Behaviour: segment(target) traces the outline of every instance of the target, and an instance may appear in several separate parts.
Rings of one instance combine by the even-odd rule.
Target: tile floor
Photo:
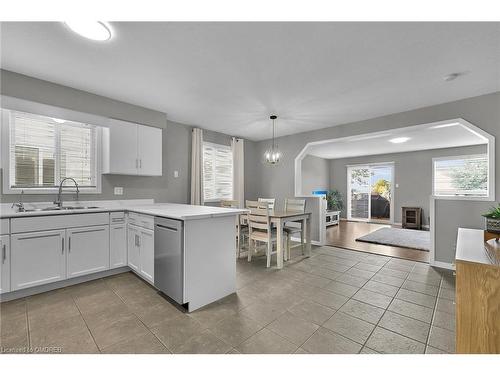
[[[330,247],[315,247],[307,260],[297,256],[287,263],[283,270],[265,269],[265,258],[254,258],[251,263],[241,258],[237,263],[237,293],[191,314],[182,312],[157,294],[154,289],[130,272],[6,303],[0,305],[1,343],[2,352],[105,353],[444,353],[454,353],[454,279],[451,273],[434,269],[422,263]]]

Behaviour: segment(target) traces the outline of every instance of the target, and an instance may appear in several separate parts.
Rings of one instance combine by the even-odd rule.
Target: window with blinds
[[[97,188],[97,154],[96,150],[97,138],[97,130],[95,126],[52,118],[24,112],[10,111],[10,167],[9,180],[10,188],[35,189],[45,189],[57,187],[62,178],[73,177],[82,188]]]
[[[223,199],[232,199],[233,193],[233,158],[231,148],[228,146],[204,142],[203,145],[203,185],[204,201],[215,201]]]
[[[453,157],[439,158],[433,160],[433,194],[437,196],[455,196],[484,197],[488,197],[488,158],[486,154],[469,155]]]

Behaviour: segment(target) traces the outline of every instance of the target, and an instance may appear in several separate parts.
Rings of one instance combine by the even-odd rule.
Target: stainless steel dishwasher
[[[183,222],[179,220],[170,219],[159,217],[155,217],[154,250],[154,286],[179,304],[183,304],[183,272],[184,268],[183,239]]]

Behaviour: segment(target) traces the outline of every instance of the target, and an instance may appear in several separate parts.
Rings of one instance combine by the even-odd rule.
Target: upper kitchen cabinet
[[[110,119],[109,124],[109,128],[103,130],[103,173],[112,174],[154,176],[162,176],[162,129],[146,126],[118,120]]]

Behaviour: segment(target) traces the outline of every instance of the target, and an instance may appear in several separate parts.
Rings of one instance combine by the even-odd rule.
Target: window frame
[[[232,163],[231,174],[232,183],[231,192],[231,198],[218,197],[211,199],[205,199],[205,189],[204,172],[203,167],[204,169],[204,154],[205,154],[203,149],[205,144],[210,145],[215,148],[226,148],[230,151],[232,156],[232,150],[231,146],[216,143],[207,141],[203,141],[202,144],[202,186],[203,202],[210,203],[215,203],[219,202],[223,200],[232,200],[234,195],[234,162],[233,158],[231,162]]]
[[[58,194],[58,187],[36,187],[32,188],[20,187],[13,187],[10,185],[11,169],[10,140],[11,136],[12,116],[12,110],[1,108],[1,165],[3,173],[2,184],[2,194],[20,194],[23,190],[25,194]],[[95,148],[94,146],[95,179],[96,187],[78,187],[81,194],[102,194],[102,129],[100,125],[95,125]],[[63,189],[63,194],[75,194],[75,188]],[[27,111],[31,114],[46,117],[46,115]]]
[[[491,201],[491,184],[490,177],[491,179],[490,170],[490,162],[489,151],[484,154],[472,154],[437,157],[432,158],[431,166],[432,170],[432,177],[431,181],[432,187],[432,198],[438,199],[453,200],[463,200],[486,201]],[[454,160],[461,159],[463,160],[476,158],[477,157],[485,157],[488,163],[487,168],[488,173],[487,178],[488,178],[486,191],[486,195],[440,195],[436,194],[435,187],[435,163],[441,161]]]

